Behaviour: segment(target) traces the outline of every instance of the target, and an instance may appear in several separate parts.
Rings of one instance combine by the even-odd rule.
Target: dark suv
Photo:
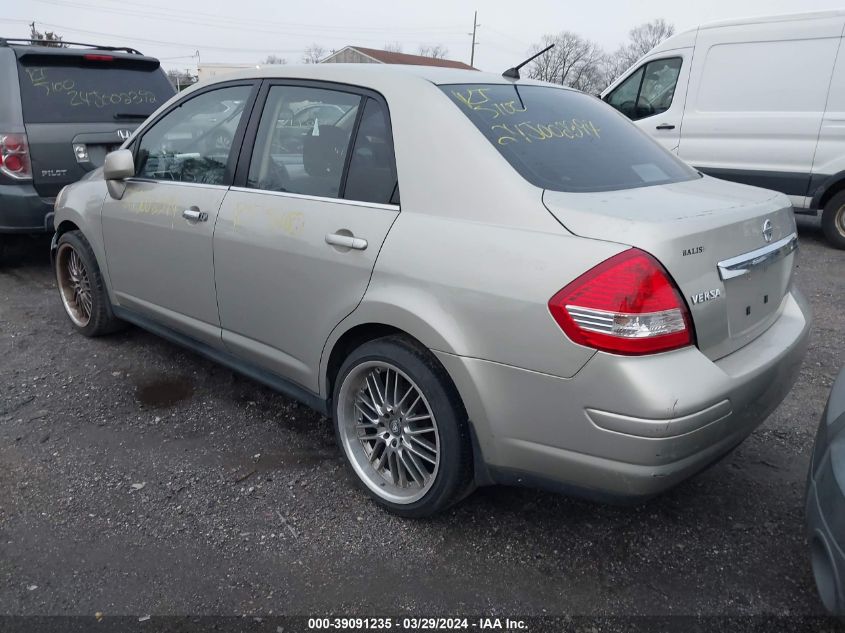
[[[62,187],[79,179],[102,164],[107,152],[117,148],[144,119],[175,93],[157,59],[142,55],[137,50],[75,43],[62,43],[62,47],[47,46],[45,41],[0,39],[0,138],[0,234],[51,232],[54,199]],[[0,250],[5,237],[0,235]]]

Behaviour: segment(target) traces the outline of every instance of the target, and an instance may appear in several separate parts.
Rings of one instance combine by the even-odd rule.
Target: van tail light
[[[8,134],[0,133],[0,173],[17,180],[28,180],[32,178],[32,170],[27,139],[26,134]]]
[[[637,249],[629,249],[599,264],[562,289],[551,298],[548,305],[551,315],[571,340],[577,343],[603,351],[626,355],[641,355],[666,351],[693,344],[694,332],[688,309],[677,287],[663,266],[652,256]]]
[[[115,58],[111,55],[95,54],[86,54],[82,57],[87,61],[100,62],[113,62]]]

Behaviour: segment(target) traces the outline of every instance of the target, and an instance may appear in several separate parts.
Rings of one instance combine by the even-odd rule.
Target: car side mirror
[[[120,149],[107,154],[104,163],[103,172],[107,185],[108,190],[111,197],[118,200],[122,198],[125,192],[126,186],[124,180],[135,175],[135,171],[133,155],[131,151],[127,149]]]

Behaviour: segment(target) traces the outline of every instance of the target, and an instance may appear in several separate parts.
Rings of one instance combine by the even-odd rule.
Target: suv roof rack
[[[139,55],[143,55],[139,50],[129,47],[118,47],[60,40],[62,45],[77,46],[93,49],[116,51],[122,51],[130,54]],[[49,46],[57,44],[57,40],[37,39],[13,38],[4,38],[0,37],[0,46],[7,46],[10,44],[46,45],[51,47],[60,48],[56,46]]]

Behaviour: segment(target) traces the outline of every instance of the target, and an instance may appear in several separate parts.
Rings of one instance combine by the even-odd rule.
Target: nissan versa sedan
[[[813,451],[807,489],[806,510],[808,537],[811,549],[811,559],[815,580],[822,602],[831,613],[845,616],[845,370],[843,370],[834,384],[818,430]]]
[[[474,71],[400,66],[328,64],[260,69],[190,88],[165,104],[89,177],[64,189],[57,198],[53,258],[62,303],[74,327],[87,336],[105,334],[126,321],[166,337],[307,403],[333,420],[337,441],[354,477],[381,505],[402,516],[420,517],[445,509],[481,484],[541,485],[602,499],[631,500],[655,495],[707,467],[740,443],[776,407],[791,387],[805,351],[810,319],[806,303],[791,282],[797,234],[790,204],[782,194],[705,177],[664,150],[615,110],[593,97],[559,86]],[[233,101],[244,105],[227,125],[195,126],[190,121]],[[317,114],[307,126],[289,116],[307,106]]]

